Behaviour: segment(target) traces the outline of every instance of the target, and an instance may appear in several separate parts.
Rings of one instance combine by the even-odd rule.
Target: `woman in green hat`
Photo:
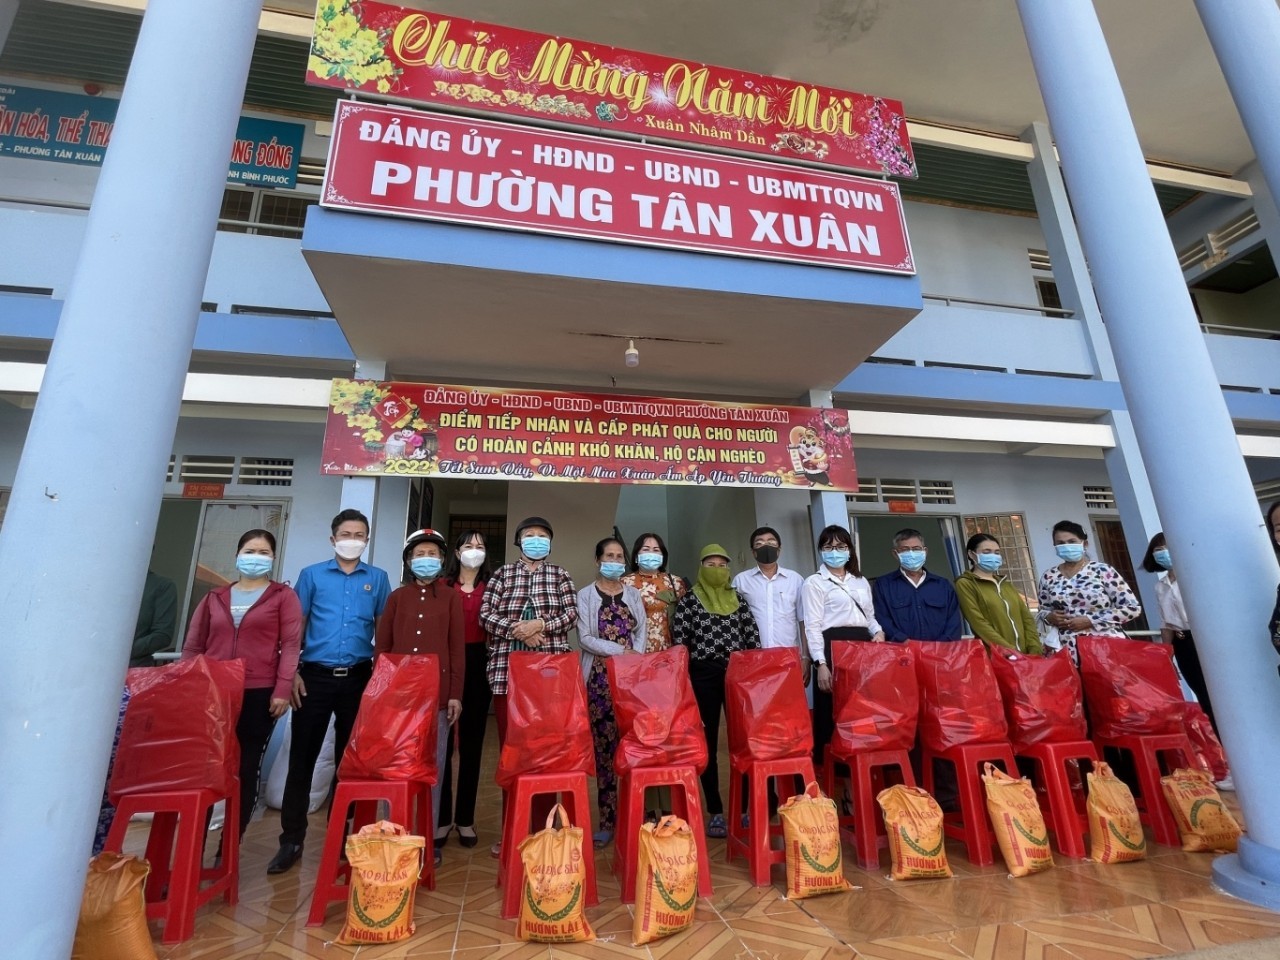
[[[708,763],[700,778],[708,814],[707,835],[714,838],[725,838],[727,829],[719,786],[717,755],[721,714],[725,697],[725,678],[730,655],[736,651],[760,647],[759,631],[746,600],[731,586],[730,556],[719,544],[710,544],[701,551],[698,575],[692,590],[678,601],[672,626],[673,641],[688,648],[690,680],[703,722],[708,747]]]

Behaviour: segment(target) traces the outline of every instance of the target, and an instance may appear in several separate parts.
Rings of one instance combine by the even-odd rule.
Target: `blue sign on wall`
[[[101,165],[113,128],[119,104],[117,99],[0,84],[0,155],[95,166]],[[241,116],[232,152],[227,182],[263,187],[291,189],[295,187],[304,134],[303,124]]]

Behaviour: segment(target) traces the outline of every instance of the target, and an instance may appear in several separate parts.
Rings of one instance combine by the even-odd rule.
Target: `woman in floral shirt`
[[[614,763],[619,737],[606,671],[606,658],[646,651],[647,622],[642,597],[636,589],[620,582],[626,567],[625,548],[619,540],[607,538],[598,543],[595,550],[597,578],[577,593],[579,639],[595,752],[599,815],[598,829],[593,838],[596,847],[603,847],[611,841],[616,821],[617,785]]]
[[[1042,623],[1057,630],[1062,645],[1068,648],[1073,659],[1078,663],[1076,640],[1079,634],[1124,637],[1123,625],[1141,615],[1140,603],[1128,584],[1115,568],[1087,556],[1088,541],[1086,532],[1080,525],[1070,521],[1061,521],[1052,528],[1055,550],[1062,563],[1043,572],[1038,593],[1040,607],[1037,617]]]
[[[688,591],[684,579],[667,572],[668,551],[661,537],[655,533],[643,533],[637,538],[633,547],[629,572],[622,579],[622,583],[638,590],[643,599],[648,625],[646,650],[651,653],[666,649],[672,645],[671,619],[677,602]]]
[[[729,658],[733,652],[760,647],[759,630],[746,600],[732,587],[729,554],[719,544],[710,544],[701,551],[698,578],[692,591],[681,599],[677,606],[673,623],[673,641],[688,647],[690,680],[704,727],[708,751],[708,763],[700,779],[709,818],[705,832],[711,837],[724,838],[727,831],[719,785],[717,754],[721,714],[725,698],[725,680]]]

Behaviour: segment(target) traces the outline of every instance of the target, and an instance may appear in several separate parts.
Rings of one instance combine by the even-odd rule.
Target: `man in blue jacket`
[[[889,642],[903,642],[909,639],[936,641],[956,640],[962,637],[962,624],[957,595],[952,585],[947,579],[929,572],[924,568],[927,554],[923,536],[917,529],[900,530],[893,538],[893,548],[900,569],[876,578],[873,588],[874,612]]]

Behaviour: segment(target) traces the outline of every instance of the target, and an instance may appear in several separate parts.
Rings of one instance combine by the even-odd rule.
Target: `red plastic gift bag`
[[[920,685],[920,737],[923,744],[934,752],[969,743],[985,743],[1006,740],[1008,730],[998,686],[983,643],[975,639],[943,642],[910,642],[916,652],[917,677]]]
[[[218,661],[201,655],[163,668],[139,668],[129,671],[127,682],[130,695],[109,787],[110,802],[117,805],[123,795],[166,791],[210,789],[220,796],[229,796],[238,776],[239,746],[235,731],[243,699],[244,665],[242,660]]]
[[[731,654],[725,680],[725,701],[730,756],[733,765],[743,768],[752,762],[807,756],[813,751],[812,726],[802,678],[799,653],[794,647],[738,651]]]
[[[1081,681],[1067,649],[1048,657],[1029,656],[994,646],[991,651],[991,662],[1004,704],[1011,742],[1018,747],[1044,742],[1062,742],[1087,740],[1088,732],[1084,711]]]
[[[837,756],[859,751],[909,749],[914,745],[919,717],[920,689],[916,674],[915,644],[837,642],[832,644],[834,716],[833,751]]]
[[[507,700],[507,728],[497,767],[496,781],[503,790],[510,789],[520,774],[574,773],[580,771],[595,776],[594,746],[587,707],[586,693],[580,657],[575,653],[547,654],[530,651],[518,651],[510,654]]]
[[[433,784],[438,780],[437,765],[439,690],[440,667],[438,657],[432,654],[408,655],[381,654],[376,658],[371,678],[365,688],[351,735],[338,767],[338,778],[344,780],[406,781]]]
[[[1076,639],[1081,674],[1093,735],[1099,738],[1112,738],[1131,735],[1157,735],[1183,732],[1184,700],[1170,647],[1146,641],[1107,637],[1081,636]]]
[[[619,734],[619,743],[615,756],[615,769],[619,775],[639,767],[669,765],[694,766],[700,773],[706,766],[708,758],[704,729],[689,679],[687,649],[680,644],[662,651],[648,654],[609,657],[606,666]]]
[[[1187,702],[1184,706],[1184,721],[1187,735],[1195,751],[1198,764],[1209,773],[1214,781],[1220,781],[1227,777],[1229,770],[1224,750],[1207,715],[1199,703]]]

